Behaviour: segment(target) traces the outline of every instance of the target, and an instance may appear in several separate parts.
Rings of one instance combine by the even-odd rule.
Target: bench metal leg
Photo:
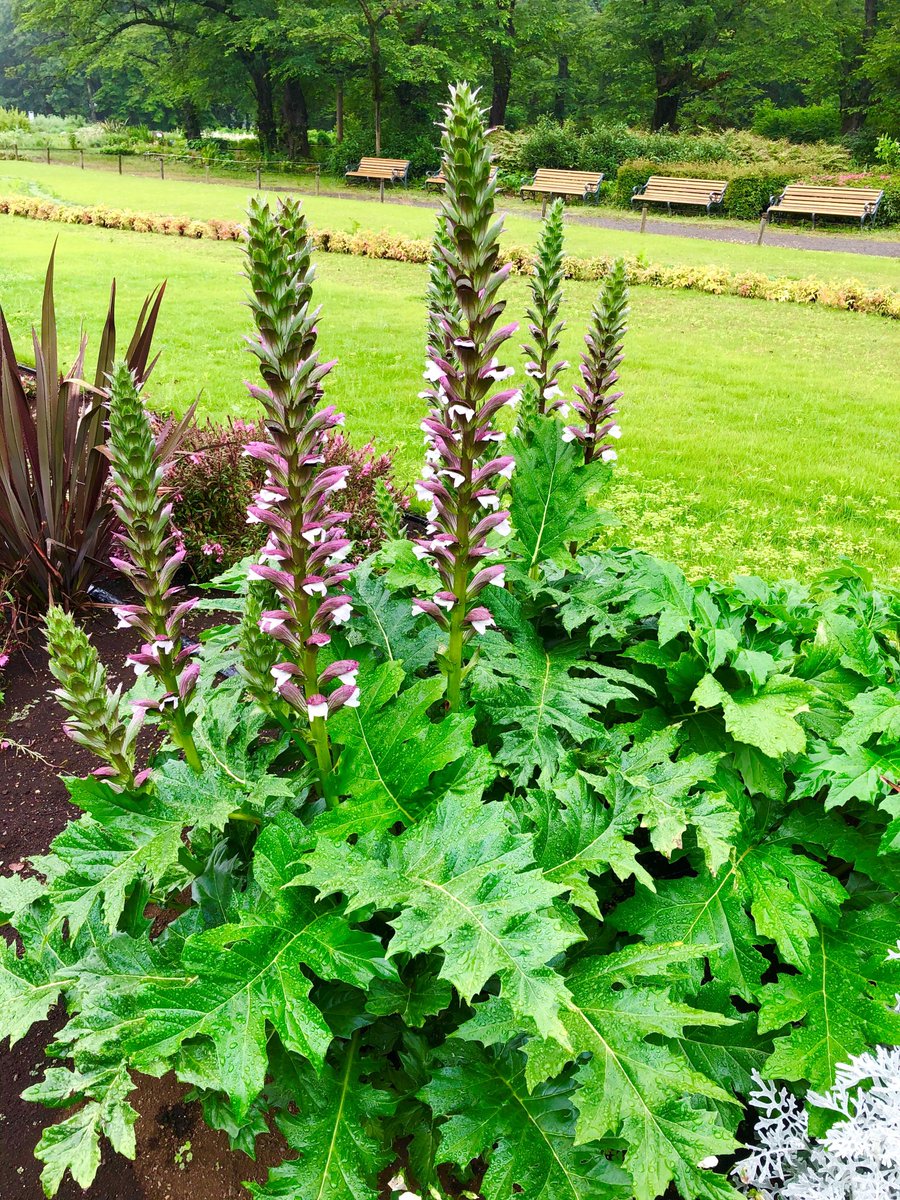
[[[761,218],[759,231],[756,245],[762,245],[764,234],[769,221],[769,215],[765,212]]]
[[[642,207],[640,230],[641,235],[645,232],[645,228],[647,219],[648,211],[648,207],[645,203]]]

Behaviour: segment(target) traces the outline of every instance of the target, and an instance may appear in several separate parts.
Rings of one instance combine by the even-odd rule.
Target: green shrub
[[[779,193],[795,176],[789,171],[766,168],[757,168],[737,173],[729,180],[723,203],[723,211],[729,217],[746,220],[758,220],[770,201],[770,197]]]
[[[6,108],[0,107],[0,132],[27,130],[29,129],[29,123],[27,115],[23,112],[15,108]]]
[[[773,139],[785,138],[794,143],[813,143],[823,141],[836,141],[840,135],[840,115],[838,109],[831,105],[818,105],[777,108],[770,102],[765,102],[754,115],[753,131],[765,137]]]

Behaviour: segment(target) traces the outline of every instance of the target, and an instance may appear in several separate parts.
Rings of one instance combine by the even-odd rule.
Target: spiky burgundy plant
[[[548,209],[536,247],[532,274],[530,280],[531,304],[526,313],[533,341],[522,346],[523,351],[528,358],[525,371],[532,379],[536,395],[536,410],[541,414],[558,409],[563,403],[563,393],[559,385],[559,374],[569,366],[568,362],[557,359],[560,335],[565,327],[565,321],[559,317],[562,300],[564,229],[563,219],[564,202],[556,198]]]
[[[252,200],[249,212],[245,273],[251,288],[249,303],[258,333],[247,342],[258,361],[265,387],[248,385],[252,395],[262,404],[269,441],[249,443],[247,452],[267,466],[266,481],[248,510],[248,520],[265,526],[269,534],[259,562],[250,574],[275,586],[279,607],[260,613],[259,628],[284,645],[282,660],[270,665],[276,693],[309,721],[309,738],[319,767],[323,790],[330,803],[337,799],[330,792],[332,762],[326,720],[342,706],[358,706],[357,663],[347,659],[318,670],[318,653],[331,639],[329,631],[351,619],[351,599],[343,587],[351,572],[345,562],[352,546],[343,527],[350,514],[331,509],[332,494],[346,487],[347,465],[326,465],[328,435],[345,421],[333,406],[321,407],[324,380],[335,364],[320,361],[316,346],[319,309],[312,307],[312,242],[298,204],[287,200],[273,213],[265,201]],[[245,675],[253,672],[253,664],[245,664]]]
[[[446,226],[438,231],[434,251],[443,259],[453,294],[432,314],[425,377],[429,385],[422,395],[433,405],[422,425],[427,443],[425,477],[415,486],[418,496],[431,502],[428,536],[418,541],[419,553],[432,559],[444,585],[431,600],[414,600],[414,609],[429,614],[448,634],[448,643],[439,660],[447,676],[447,704],[454,710],[460,703],[466,644],[494,623],[490,611],[476,600],[487,583],[503,585],[504,565],[485,562],[497,553],[488,544],[489,532],[509,533],[508,512],[501,511],[496,482],[513,474],[514,458],[489,456],[506,435],[494,426],[495,416],[519,395],[514,389],[494,391],[494,385],[513,375],[513,369],[501,366],[495,354],[517,327],[516,323],[495,328],[506,304],[497,297],[510,268],[497,266],[502,220],[494,219],[494,191],[484,117],[475,92],[463,83],[451,89],[451,100],[445,109],[442,142],[446,188],[443,210]]]
[[[611,390],[619,380],[618,368],[624,358],[623,341],[628,313],[628,293],[625,262],[619,258],[614,264],[603,284],[592,314],[591,323],[585,338],[586,350],[582,353],[580,367],[583,384],[574,388],[578,399],[571,404],[583,421],[566,425],[562,436],[565,441],[578,440],[583,444],[585,463],[598,458],[605,462],[615,461],[617,454],[610,440],[621,437],[621,429],[614,419],[622,392]]]
[[[181,747],[189,763],[198,771],[201,766],[191,732],[194,716],[187,707],[201,669],[183,640],[183,621],[198,599],[184,598],[182,590],[173,585],[175,575],[185,558],[184,548],[177,545],[171,522],[171,505],[164,496],[162,463],[134,374],[125,363],[118,363],[110,376],[109,402],[112,505],[122,527],[117,536],[117,552],[109,561],[128,578],[143,602],[114,607],[120,626],[134,629],[144,640],[140,651],[127,656],[137,674],[148,674],[164,689],[161,698],[143,703],[146,710],[158,710],[174,742]]]

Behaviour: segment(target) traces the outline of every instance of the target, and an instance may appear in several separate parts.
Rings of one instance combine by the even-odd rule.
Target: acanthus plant
[[[83,815],[56,838],[49,854],[0,884],[0,907],[19,936],[0,956],[0,1028],[15,1041],[62,1002],[69,1017],[50,1046],[55,1063],[26,1095],[72,1112],[46,1130],[38,1149],[49,1195],[68,1172],[85,1187],[98,1169],[100,1138],[133,1155],[141,1076],[173,1071],[198,1097],[207,1120],[247,1151],[263,1127],[279,1127],[288,1157],[249,1191],[260,1198],[379,1200],[379,1181],[399,1175],[412,1194],[469,1191],[490,1200],[644,1200],[736,1197],[730,1173],[754,1073],[823,1095],[834,1083],[834,1065],[879,1044],[900,1045],[900,960],[887,957],[897,938],[900,843],[900,600],[845,563],[807,587],[744,577],[730,586],[688,582],[676,567],[631,550],[584,552],[602,519],[591,498],[603,468],[546,417],[527,446],[510,439],[520,463],[509,488],[510,541],[491,546],[473,526],[447,552],[459,561],[458,613],[484,561],[506,570],[505,587],[484,588],[477,656],[448,663],[447,619],[414,614],[400,554],[367,560],[336,578],[300,559],[303,528],[316,527],[312,549],[343,540],[329,501],[334,477],[321,471],[319,431],[336,417],[322,401],[306,242],[296,209],[251,213],[249,272],[260,271],[256,313],[269,438],[259,449],[273,476],[252,513],[266,528],[271,569],[236,581],[242,624],[201,642],[196,685],[183,701],[200,767],[191,766],[173,731],[160,749],[125,737],[137,697],[112,694],[83,642],[54,659],[74,733],[89,724],[109,775],[66,781]],[[452,353],[433,353],[435,467],[474,482],[496,398],[497,296],[483,126],[473,93],[457,88],[448,113],[448,269],[461,309]],[[314,575],[351,614],[308,656],[302,582]],[[459,484],[443,474],[452,491],[427,542],[459,535]],[[443,381],[472,412],[444,422]],[[354,690],[324,718],[310,708],[341,687]],[[324,771],[314,721],[323,720],[329,761]]]
[[[618,368],[624,357],[622,344],[629,310],[626,266],[624,260],[617,259],[605,279],[592,312],[591,325],[585,337],[585,347],[579,368],[583,383],[575,386],[576,400],[571,404],[581,421],[566,424],[562,437],[567,441],[577,440],[583,447],[585,462],[589,463],[595,459],[607,463],[616,461],[617,453],[611,441],[621,437],[621,428],[615,419],[616,405],[623,393],[611,391],[619,379]],[[567,405],[563,413],[568,417]]]
[[[491,453],[507,436],[494,422],[504,407],[518,400],[517,388],[494,388],[514,375],[514,368],[501,366],[496,354],[517,328],[516,323],[495,327],[506,306],[498,294],[510,267],[497,267],[502,220],[495,219],[491,157],[476,97],[467,88],[453,89],[442,129],[443,168],[448,187],[434,252],[439,260],[432,268],[432,298],[437,307],[431,311],[425,377],[430,385],[423,394],[434,406],[422,424],[427,445],[425,478],[416,486],[419,497],[431,501],[429,534],[417,544],[434,564],[443,585],[431,599],[414,600],[415,610],[429,614],[447,634],[447,645],[441,659],[447,678],[447,704],[452,711],[460,706],[466,645],[495,623],[490,610],[476,600],[487,585],[503,586],[504,565],[487,561],[498,553],[489,543],[489,533],[509,534],[509,513],[501,509],[497,483],[510,478],[515,464],[513,456]],[[440,259],[446,264],[446,287]]]
[[[531,304],[526,313],[533,341],[521,347],[528,358],[525,371],[532,381],[525,390],[534,389],[534,409],[541,415],[559,409],[564,403],[564,395],[559,382],[561,374],[570,365],[557,357],[565,322],[560,316],[563,301],[562,284],[564,269],[564,201],[558,197],[548,208],[536,248],[533,271],[529,281]]]

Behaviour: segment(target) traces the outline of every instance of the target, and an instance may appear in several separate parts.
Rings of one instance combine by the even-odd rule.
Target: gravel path
[[[835,234],[821,235],[794,233],[770,225],[765,232],[764,245],[887,257],[900,257],[900,241],[879,240],[873,236],[852,237]],[[757,224],[726,226],[696,222],[647,218],[646,234],[666,234],[703,240],[755,245],[759,232]],[[640,216],[624,215],[620,217],[593,215],[586,209],[568,208],[565,219],[570,223],[635,232],[640,228]],[[385,203],[437,209],[436,201],[423,197],[395,193],[386,198]],[[354,199],[378,203],[377,193],[360,190],[351,194],[323,189],[320,194],[337,199]],[[536,220],[540,220],[540,206],[530,208],[518,207],[506,209],[509,214]],[[274,187],[266,190],[279,191],[294,191],[299,189]]]

